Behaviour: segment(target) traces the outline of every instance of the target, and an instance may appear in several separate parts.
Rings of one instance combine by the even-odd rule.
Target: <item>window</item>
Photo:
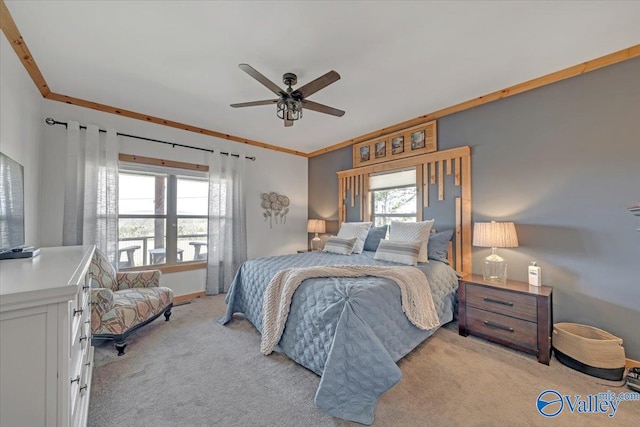
[[[369,182],[371,194],[372,207],[371,207],[373,226],[379,226],[388,224],[392,221],[415,222],[417,219],[417,193],[415,168],[384,174],[372,175]]]
[[[168,264],[206,260],[207,247],[208,199],[208,177],[204,172],[168,167],[162,167],[136,163],[120,162],[119,170],[118,261],[119,268],[126,268],[149,265]]]

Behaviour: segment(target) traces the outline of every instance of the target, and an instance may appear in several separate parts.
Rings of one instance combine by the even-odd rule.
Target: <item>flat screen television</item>
[[[24,171],[23,166],[6,155],[0,152],[0,252],[4,252],[21,246],[25,244],[24,196]]]

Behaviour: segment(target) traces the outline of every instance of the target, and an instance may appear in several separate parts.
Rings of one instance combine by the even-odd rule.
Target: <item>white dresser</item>
[[[85,426],[87,421],[93,359],[93,348],[91,344],[89,275],[88,271],[94,250],[94,246],[71,246],[67,247],[42,248],[39,256],[29,259],[6,260],[0,261],[0,426],[14,427],[23,426]]]

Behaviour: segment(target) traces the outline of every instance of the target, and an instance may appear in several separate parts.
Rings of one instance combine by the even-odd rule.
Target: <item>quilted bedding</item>
[[[402,311],[398,286],[389,279],[372,277],[344,278],[310,278],[303,282],[294,294],[284,333],[276,350],[322,377],[315,398],[316,405],[333,416],[365,424],[373,423],[375,406],[379,396],[398,382],[402,374],[395,363],[438,329],[421,330],[413,325]],[[219,320],[223,325],[230,321],[234,313],[242,313],[261,333],[263,294],[270,280],[278,271],[286,268],[325,265],[398,265],[390,262],[374,260],[372,252],[349,256],[312,252],[302,254],[263,258],[245,262],[238,271],[225,300],[228,305],[226,314]],[[452,320],[457,286],[457,274],[448,265],[434,260],[418,266],[426,276],[432,289],[434,304],[442,326]]]

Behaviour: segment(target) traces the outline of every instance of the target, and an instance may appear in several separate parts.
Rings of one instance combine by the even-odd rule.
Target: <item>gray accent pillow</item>
[[[388,225],[377,227],[370,227],[367,237],[365,241],[364,248],[365,251],[376,251],[380,242],[380,240],[385,238],[387,233]]]
[[[419,253],[423,242],[421,241],[415,241],[411,242],[407,241],[381,240],[374,256],[374,259],[394,262],[413,266],[417,265]]]
[[[328,239],[325,245],[323,251],[326,252],[340,254],[349,255],[353,252],[357,239],[356,237],[349,239],[344,239],[333,236]]]
[[[447,256],[448,248],[449,241],[451,240],[453,234],[453,230],[444,230],[444,231],[433,233],[430,236],[427,248],[428,252],[428,258],[434,260],[443,262],[448,264]]]

